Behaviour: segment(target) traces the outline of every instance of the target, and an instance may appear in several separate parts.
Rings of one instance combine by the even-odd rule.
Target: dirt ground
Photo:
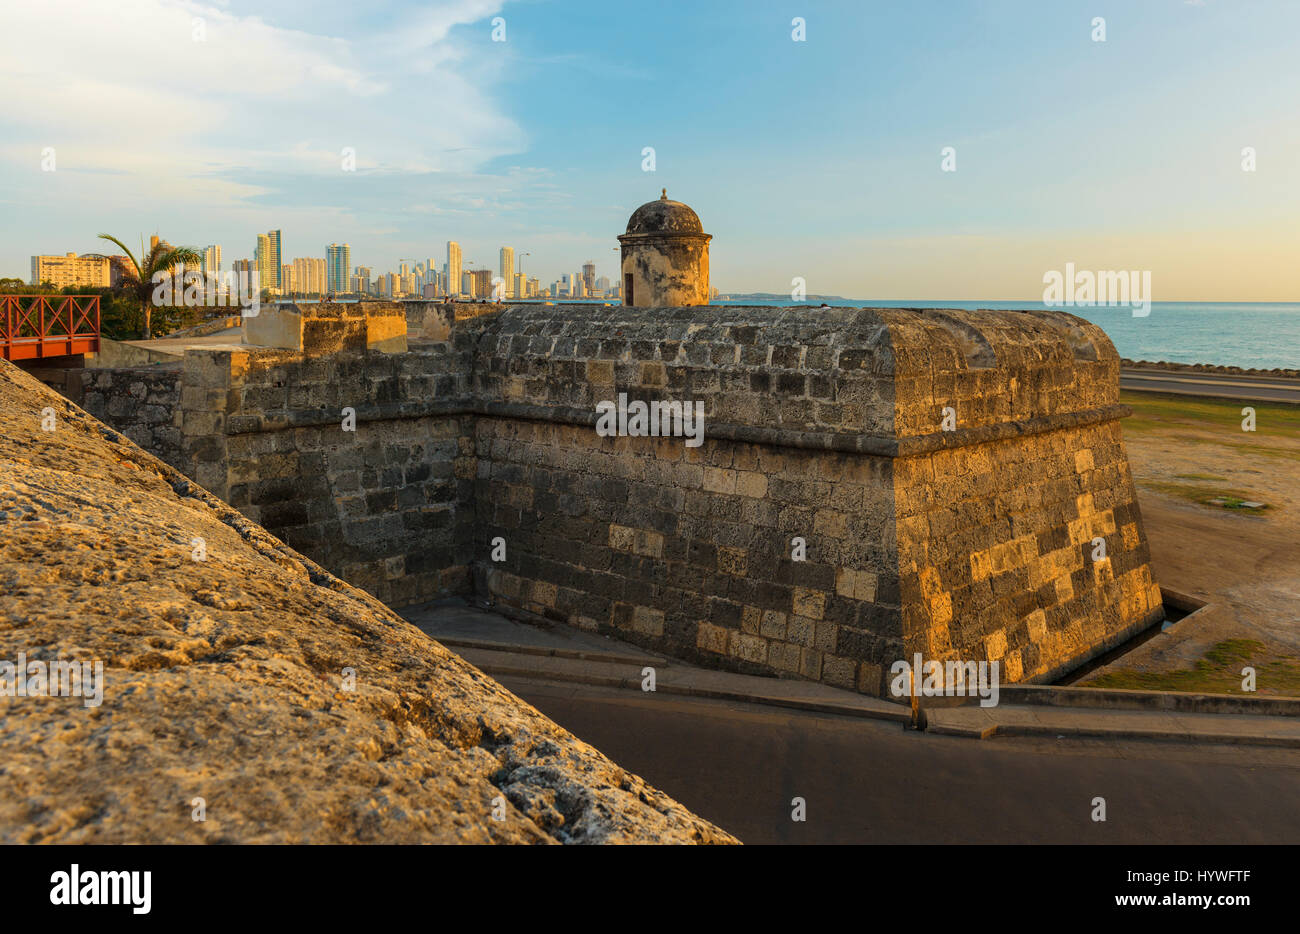
[[[1205,601],[1209,605],[1082,681],[1090,685],[1241,693],[1242,667],[1256,667],[1259,693],[1300,695],[1300,488],[1300,407],[1124,392],[1122,400],[1136,411],[1122,425],[1152,554],[1153,573],[1161,586]],[[1244,406],[1254,408],[1255,431],[1243,430]]]

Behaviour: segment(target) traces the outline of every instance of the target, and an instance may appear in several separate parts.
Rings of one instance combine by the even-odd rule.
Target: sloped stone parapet
[[[408,624],[376,599],[325,570],[195,483],[9,364],[0,364],[0,662],[101,664],[101,696],[8,696],[0,726],[0,840],[6,843],[733,842],[733,838],[621,768]]]

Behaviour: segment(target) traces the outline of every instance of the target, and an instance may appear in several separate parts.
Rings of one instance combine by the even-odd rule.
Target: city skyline
[[[0,235],[0,271],[22,276],[32,255],[95,252],[98,230],[159,234],[186,245],[246,243],[257,231],[284,229],[286,244],[347,239],[378,270],[454,237],[485,268],[503,242],[530,254],[528,267],[546,282],[610,251],[629,214],[661,189],[693,206],[717,241],[712,277],[721,289],[785,293],[799,276],[810,292],[870,299],[1032,299],[1041,293],[1043,272],[1064,266],[1152,270],[1157,300],[1286,301],[1300,296],[1294,217],[1300,205],[1300,128],[1288,66],[1300,11],[1294,4],[1171,3],[1133,8],[1069,1],[1045,7],[1024,1],[950,4],[941,17],[921,8],[849,8],[813,2],[797,12],[775,3],[662,4],[655,8],[510,3],[476,0],[437,5],[391,2],[326,10],[239,0],[212,9],[174,0],[131,0],[116,6],[53,0],[40,6],[8,5],[0,14],[6,34],[24,36],[0,65],[9,92],[0,106],[0,198],[11,221]],[[151,122],[149,145],[123,141],[118,113],[139,100],[166,101],[169,119]],[[444,104],[432,120],[412,120],[410,87]],[[557,103],[578,100],[595,119],[578,133]],[[366,121],[341,125],[334,116],[346,105],[364,109]],[[792,41],[794,15],[807,22],[804,41]],[[1105,41],[1094,40],[1096,16],[1105,17]],[[177,75],[160,99],[157,75]],[[504,20],[503,41],[493,41],[493,19]],[[949,146],[956,171],[942,170]],[[680,106],[699,95],[708,107]]]

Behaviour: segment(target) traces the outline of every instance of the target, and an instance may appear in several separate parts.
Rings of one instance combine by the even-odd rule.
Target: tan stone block
[[[859,600],[872,602],[876,600],[878,584],[878,574],[863,570],[857,570],[855,574],[854,597]]]
[[[767,477],[763,474],[751,471],[744,471],[737,474],[736,492],[743,496],[755,498],[762,498],[767,495],[768,485]]]
[[[793,597],[793,610],[794,614],[821,620],[824,614],[826,597],[823,592],[801,587],[795,587]]]
[[[1038,609],[1031,613],[1026,619],[1027,628],[1030,641],[1037,644],[1041,644],[1046,640],[1047,632],[1047,624],[1044,610]]]
[[[704,467],[703,472],[703,487],[707,492],[732,494],[736,491],[736,483],[737,471],[730,469],[710,467]]]
[[[621,551],[630,552],[634,550],[636,538],[636,530],[616,524],[610,524],[608,543],[610,547]]]
[[[1063,576],[1056,578],[1054,582],[1058,604],[1064,604],[1075,597],[1071,578],[1067,574]]]
[[[1018,682],[1023,676],[1023,664],[1020,650],[1016,650],[1003,658],[1000,673],[1000,679],[1007,682]]]
[[[769,610],[763,612],[760,628],[760,633],[765,637],[771,639],[785,639],[787,632],[787,614],[779,611]]]
[[[663,363],[654,361],[641,363],[639,384],[643,386],[661,387],[666,385],[666,373]]]
[[[822,621],[815,622],[814,647],[824,652],[834,652],[837,647],[837,639],[838,627],[833,623]]]
[[[745,606],[742,612],[742,629],[745,633],[752,634],[758,634],[760,630],[762,613],[759,608],[751,606]]]
[[[719,572],[733,576],[744,577],[747,573],[747,552],[743,549],[726,546],[719,546],[717,560]]]
[[[613,385],[615,381],[614,361],[599,361],[593,360],[586,363],[587,380],[594,384]]]
[[[646,606],[636,606],[633,611],[632,626],[633,630],[643,634],[657,636],[663,635],[664,623],[664,612]]]
[[[774,642],[769,645],[768,664],[779,670],[793,672],[798,672],[800,667],[800,647],[782,642]]]
[[[844,539],[847,534],[847,518],[843,513],[823,509],[816,512],[814,519],[814,530],[816,534],[835,539]]]
[[[545,607],[554,608],[558,592],[557,586],[552,583],[533,581],[530,588],[530,599]]]
[[[635,553],[646,557],[661,558],[663,554],[664,536],[659,533],[643,530],[636,530],[633,548]]]
[[[1074,457],[1075,469],[1077,473],[1083,473],[1094,469],[1094,461],[1093,452],[1088,449],[1076,451]]]
[[[704,621],[699,621],[697,625],[697,633],[696,646],[702,650],[719,654],[726,654],[729,632],[726,628],[714,625]]]
[[[856,582],[857,571],[849,568],[839,568],[836,574],[836,590],[837,594],[844,597],[855,598]]]
[[[1007,642],[1005,632],[998,630],[986,636],[984,642],[987,660],[1001,660],[1006,653],[1007,647]]]
[[[767,656],[767,640],[760,637],[742,633],[731,633],[728,651],[730,655],[744,660],[765,665]]]

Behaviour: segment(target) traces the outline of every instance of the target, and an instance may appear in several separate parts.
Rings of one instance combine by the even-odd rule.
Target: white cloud
[[[329,36],[279,25],[217,5],[179,0],[46,0],[40,3],[5,3],[0,10],[0,33],[10,38],[0,59],[0,128],[4,129],[0,158],[19,189],[44,182],[37,176],[42,146],[56,147],[60,172],[112,173],[111,201],[185,199],[193,207],[227,210],[271,191],[267,178],[296,190],[297,198],[276,198],[311,211],[312,178],[339,179],[342,147],[355,147],[358,173],[472,173],[493,157],[523,149],[524,132],[482,91],[492,72],[451,46],[451,29],[495,13],[500,0],[470,0],[420,8],[394,26],[373,34]],[[84,197],[92,177],[44,185],[44,198]],[[205,40],[193,40],[196,23],[201,20]],[[92,176],[101,187],[107,175]]]

